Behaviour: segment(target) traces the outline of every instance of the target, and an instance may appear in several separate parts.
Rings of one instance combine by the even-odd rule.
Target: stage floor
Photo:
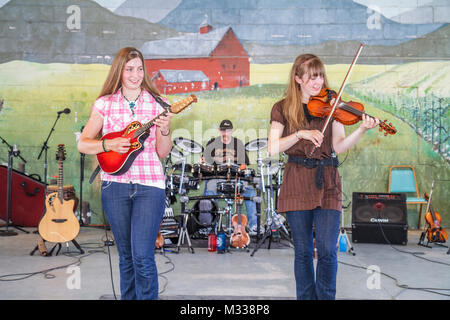
[[[161,300],[249,300],[274,299],[290,300],[295,299],[295,285],[293,269],[294,252],[287,241],[273,243],[271,248],[267,249],[268,241],[251,256],[253,248],[248,251],[234,251],[223,254],[208,251],[205,245],[196,245],[194,255],[184,245],[178,254],[169,251],[156,255],[158,268]],[[37,243],[38,236],[33,228],[27,228],[29,235],[13,228],[19,235],[0,238],[0,299],[23,300],[85,300],[114,299],[107,249],[103,245],[106,238],[104,229],[83,226],[76,240],[86,252],[81,256],[72,243],[64,244],[58,256],[42,257],[37,250],[34,255],[29,255]],[[421,232],[409,230],[407,246],[363,243],[353,244],[355,255],[345,252],[338,252],[337,300],[376,300],[407,299],[450,300],[450,256],[447,248],[433,245],[432,249],[417,245]],[[113,246],[111,250],[112,270],[116,298],[120,297],[117,247]],[[48,251],[54,245],[47,242]]]

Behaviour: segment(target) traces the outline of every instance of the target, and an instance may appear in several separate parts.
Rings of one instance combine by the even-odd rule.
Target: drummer
[[[206,145],[203,155],[202,160],[207,163],[212,165],[231,164],[238,166],[244,164],[249,166],[249,159],[243,143],[240,139],[233,137],[233,123],[229,120],[223,120],[219,126],[219,136],[210,140]],[[249,230],[249,235],[256,235],[257,225],[257,215],[256,202],[249,200],[245,200],[245,201]],[[217,183],[220,181],[224,181],[226,179],[211,179],[206,182],[204,195],[217,195]],[[255,197],[256,195],[255,189],[244,180],[244,189],[241,196],[248,197]]]

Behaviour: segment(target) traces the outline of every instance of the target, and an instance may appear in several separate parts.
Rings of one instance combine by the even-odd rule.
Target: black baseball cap
[[[220,124],[219,129],[222,130],[228,130],[233,129],[233,125],[231,121],[229,120],[223,120]]]

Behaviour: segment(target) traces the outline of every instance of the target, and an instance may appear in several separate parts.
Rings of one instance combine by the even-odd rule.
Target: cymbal
[[[170,155],[176,160],[182,159],[184,155],[183,154],[182,152],[173,146],[170,152]]]
[[[199,153],[203,152],[203,146],[192,140],[187,139],[182,137],[178,137],[173,140],[174,144],[182,150],[188,152],[196,154]]]
[[[268,140],[267,138],[259,138],[261,139],[256,139],[248,142],[245,146],[245,149],[248,151],[257,151],[265,148],[266,146],[267,148]]]

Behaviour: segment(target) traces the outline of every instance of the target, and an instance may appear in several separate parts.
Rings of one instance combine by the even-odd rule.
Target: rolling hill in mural
[[[118,16],[93,1],[87,0],[39,0],[33,1],[33,5],[23,7],[23,0],[11,0],[0,8],[0,30],[3,30],[2,41],[0,48],[0,63],[15,60],[23,60],[44,63],[62,62],[67,63],[103,63],[110,64],[115,53],[123,46],[139,46],[146,41],[166,38],[183,34],[172,29],[140,19]],[[41,5],[48,8],[43,11]]]
[[[401,24],[388,19],[381,15],[373,13],[368,13],[368,8],[350,0],[320,1],[301,0],[297,1],[288,0],[266,1],[232,1],[210,0],[184,0],[159,23],[165,26],[184,32],[196,32],[198,26],[206,21],[215,27],[231,26],[241,41],[272,45],[294,45],[307,46],[329,41],[355,40],[370,45],[395,45],[423,35],[440,28],[443,24],[425,24],[421,25],[409,24]]]

